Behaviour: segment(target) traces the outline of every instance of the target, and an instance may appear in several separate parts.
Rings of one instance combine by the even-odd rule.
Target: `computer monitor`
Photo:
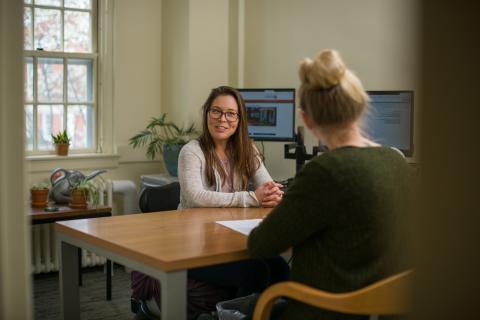
[[[275,89],[271,88],[251,89],[245,89],[238,89],[244,100],[246,105],[248,122],[248,132],[250,137],[258,141],[295,141],[295,136],[294,128],[295,124],[295,89]]]
[[[365,116],[365,130],[367,135],[374,141],[381,144],[398,148],[405,156],[410,157],[413,155],[413,136],[414,96],[413,91],[367,91],[370,98],[370,110]]]

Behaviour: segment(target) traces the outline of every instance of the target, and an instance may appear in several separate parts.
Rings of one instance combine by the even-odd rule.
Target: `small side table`
[[[102,206],[90,206],[84,209],[73,209],[67,206],[55,205],[53,206],[58,208],[58,211],[45,211],[44,208],[31,208],[30,215],[32,225],[39,224],[53,223],[59,221],[92,218],[112,216],[112,210],[110,207]],[[111,300],[111,261],[107,259],[106,264],[106,300]],[[79,277],[78,281],[80,286],[82,285],[81,260],[81,249],[78,249],[79,263]]]

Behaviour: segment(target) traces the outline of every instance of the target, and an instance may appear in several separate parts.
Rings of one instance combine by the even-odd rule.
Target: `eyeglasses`
[[[237,121],[239,117],[239,114],[236,112],[232,111],[228,111],[224,112],[216,108],[210,108],[208,112],[210,117],[217,120],[222,118],[223,115],[225,115],[226,120],[232,122]]]

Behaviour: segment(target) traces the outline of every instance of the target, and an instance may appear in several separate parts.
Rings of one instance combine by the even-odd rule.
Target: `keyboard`
[[[289,178],[285,180],[277,181],[276,182],[281,184],[284,186],[280,189],[284,192],[287,192],[288,189],[291,185],[294,179],[293,177],[291,178]]]

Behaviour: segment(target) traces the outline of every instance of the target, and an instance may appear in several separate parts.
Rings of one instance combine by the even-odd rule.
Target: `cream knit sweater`
[[[234,176],[233,181],[233,186],[234,190],[239,190],[232,193],[227,193],[221,192],[221,187],[222,183],[220,174],[215,169],[215,185],[209,185],[207,181],[206,172],[206,160],[199,144],[198,140],[192,140],[182,148],[179,156],[178,169],[178,176],[181,189],[179,209],[183,209],[195,207],[251,207],[260,206],[253,191],[241,191],[239,176]],[[262,184],[272,179],[262,162],[251,181],[255,189]]]

